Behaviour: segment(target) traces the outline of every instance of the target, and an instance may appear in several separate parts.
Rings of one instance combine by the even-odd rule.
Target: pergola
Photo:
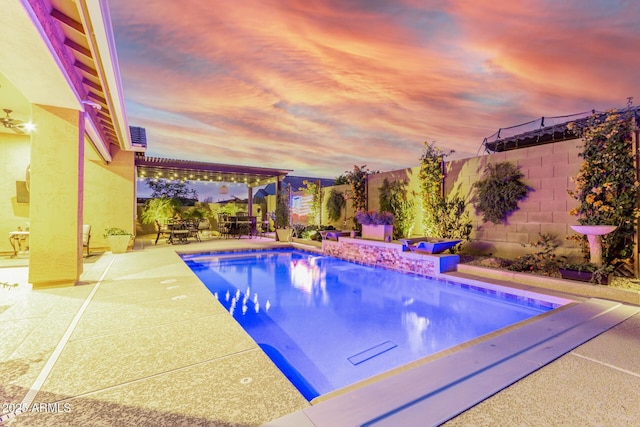
[[[182,180],[208,182],[217,182],[238,183],[247,185],[248,191],[248,210],[252,213],[253,188],[275,182],[279,192],[280,182],[292,170],[267,168],[250,166],[212,163],[144,156],[144,153],[136,153],[135,164],[138,178],[152,178],[172,180]]]

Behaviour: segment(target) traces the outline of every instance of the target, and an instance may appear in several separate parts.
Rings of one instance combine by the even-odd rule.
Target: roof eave
[[[82,0],[78,3],[83,15],[90,40],[99,56],[95,59],[99,63],[100,74],[105,88],[110,111],[120,148],[127,151],[140,151],[133,147],[130,135],[125,103],[116,49],[115,39],[112,30],[111,19],[107,0]]]

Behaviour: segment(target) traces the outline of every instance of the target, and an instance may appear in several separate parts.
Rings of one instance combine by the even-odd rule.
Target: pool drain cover
[[[349,357],[348,359],[354,366],[364,362],[398,346],[390,341],[386,341],[382,343]]]

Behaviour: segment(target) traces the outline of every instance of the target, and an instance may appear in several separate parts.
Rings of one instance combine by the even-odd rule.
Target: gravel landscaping
[[[509,260],[500,258],[485,256],[476,256],[461,254],[460,257],[460,263],[504,270],[512,262]],[[615,276],[612,282],[609,286],[624,289],[640,292],[640,279],[628,277]],[[549,274],[544,274],[547,276],[560,278],[561,276],[558,270],[550,271]],[[537,274],[532,272],[533,273],[524,272],[530,274]]]

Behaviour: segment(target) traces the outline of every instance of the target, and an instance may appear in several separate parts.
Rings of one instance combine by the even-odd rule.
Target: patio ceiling
[[[103,35],[104,31],[99,31],[95,26],[103,23],[98,20],[92,20],[93,15],[99,15],[105,12],[93,4],[84,0],[71,2],[67,0],[51,0],[50,16],[58,23],[63,39],[63,43],[73,58],[73,66],[76,73],[79,77],[85,90],[86,102],[100,108],[89,108],[90,113],[94,114],[100,131],[107,141],[124,149],[129,149],[128,128],[125,117],[120,115],[124,109],[123,100],[116,96],[119,76],[115,77],[111,75],[113,67],[103,63],[114,60],[115,54],[111,51],[113,58],[106,56],[106,52],[114,48],[109,43],[108,37],[104,40],[99,37]]]
[[[107,2],[88,0],[32,0],[4,2],[0,19],[0,35],[2,39],[0,53],[0,107],[12,110],[11,117],[26,122],[31,121],[31,104],[37,104],[86,111],[85,126],[86,132],[103,159],[111,161],[109,145],[115,145],[125,150],[141,150],[145,148],[133,146],[130,138],[115,49],[115,44],[111,30]],[[11,129],[0,129],[0,132],[11,132]]]
[[[141,153],[136,153],[135,162],[138,178],[153,178],[175,180],[238,183],[245,184],[250,187],[262,186],[277,181],[278,177],[282,178],[293,170],[267,168],[237,165],[220,164],[152,157],[148,157]]]

